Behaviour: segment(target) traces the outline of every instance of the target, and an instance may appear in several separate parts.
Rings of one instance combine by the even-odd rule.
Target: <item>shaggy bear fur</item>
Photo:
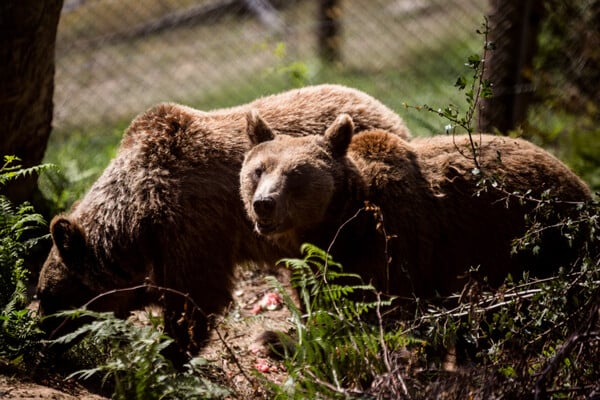
[[[340,112],[351,114],[360,130],[378,128],[387,129],[404,138],[408,137],[408,132],[400,118],[377,100],[357,90],[335,85],[321,85],[291,91],[258,99],[244,106],[205,112],[174,104],[159,105],[138,116],[127,129],[117,154],[83,199],[74,206],[68,215],[55,216],[50,225],[54,245],[41,271],[37,290],[41,314],[47,315],[63,309],[81,306],[97,295],[113,289],[129,288],[147,282],[178,291],[190,297],[184,306],[184,297],[172,292],[144,290],[121,291],[95,300],[89,308],[114,311],[118,316],[127,316],[129,311],[153,301],[160,301],[164,308],[166,332],[177,340],[182,349],[195,353],[207,335],[207,316],[221,311],[230,302],[234,265],[248,261],[272,263],[281,255],[255,235],[246,217],[239,196],[239,173],[244,155],[250,146],[246,130],[260,132],[264,125],[255,110],[268,120],[274,132],[291,135],[322,134]],[[49,332],[55,328],[49,320],[47,328]]]
[[[547,242],[540,257],[511,257],[511,241],[525,233],[524,215],[533,209],[530,202],[522,203],[506,194],[516,191],[538,197],[547,189],[553,197],[569,202],[581,202],[591,199],[588,187],[560,161],[542,149],[524,140],[488,135],[474,135],[482,171],[475,175],[467,136],[439,136],[407,142],[385,131],[375,130],[353,136],[353,125],[350,116],[341,115],[324,134],[299,137],[272,134],[265,130],[249,137],[255,146],[247,153],[241,172],[241,197],[255,230],[289,255],[297,255],[301,244],[307,242],[329,250],[334,259],[342,264],[345,271],[358,273],[382,291],[408,299],[414,296],[428,298],[461,290],[465,282],[459,278],[471,267],[477,267],[492,285],[499,285],[507,275],[529,269],[540,275],[554,270],[564,254],[565,246]],[[381,209],[381,215],[365,209],[365,200]],[[494,179],[497,185],[479,185],[482,176]]]

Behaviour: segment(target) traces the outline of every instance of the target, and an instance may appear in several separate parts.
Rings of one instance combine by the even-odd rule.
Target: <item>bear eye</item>
[[[254,170],[253,177],[255,180],[259,180],[261,177],[264,171],[264,167],[262,165],[260,166],[255,168]]]

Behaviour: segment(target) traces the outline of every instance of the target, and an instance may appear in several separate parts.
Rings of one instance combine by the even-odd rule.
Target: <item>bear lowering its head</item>
[[[329,250],[334,259],[342,264],[345,271],[357,273],[380,290],[403,297],[432,297],[438,294],[448,294],[462,287],[460,276],[471,267],[477,267],[493,286],[500,284],[507,274],[529,269],[541,274],[550,272],[559,261],[563,247],[552,245],[542,247],[545,253],[536,258],[528,259],[511,256],[511,241],[525,232],[525,216],[533,208],[530,204],[507,200],[507,193],[532,191],[530,196],[538,196],[548,188],[553,197],[570,202],[582,202],[590,199],[591,193],[584,183],[557,159],[545,151],[523,140],[487,135],[476,136],[481,170],[496,179],[502,189],[478,187],[480,176],[473,175],[474,162],[468,156],[468,137],[439,136],[407,142],[385,131],[375,130],[353,136],[353,123],[349,116],[342,114],[324,134],[299,137],[275,135],[267,129],[256,131],[250,138],[254,146],[246,155],[241,172],[241,196],[255,231],[290,255],[296,255],[302,243],[308,242]],[[365,201],[378,206],[382,213],[385,232],[390,238],[387,246],[373,213],[364,211]]]
[[[101,293],[143,284],[147,280],[155,285],[172,289],[188,296],[201,311],[189,304],[185,307],[185,297],[171,292],[123,291],[99,298],[89,305],[91,309],[115,311],[118,315],[127,316],[129,310],[158,300],[164,309],[166,330],[184,350],[196,353],[207,333],[207,316],[220,311],[229,303],[235,264],[247,262],[272,263],[281,256],[279,249],[273,248],[255,235],[239,198],[239,173],[245,152],[250,148],[247,131],[262,130],[261,122],[251,110],[258,110],[278,134],[299,135],[323,133],[341,111],[352,115],[360,131],[376,128],[389,130],[403,138],[409,135],[400,117],[372,97],[356,90],[336,85],[320,85],[290,91],[262,98],[235,108],[203,112],[175,104],[159,105],[137,117],[127,129],[117,154],[83,199],[75,205],[69,214],[55,217],[50,226],[54,245],[40,274],[37,291],[41,312],[47,315],[63,309],[80,306]]]

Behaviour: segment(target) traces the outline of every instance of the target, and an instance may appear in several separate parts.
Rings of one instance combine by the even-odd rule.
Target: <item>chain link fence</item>
[[[475,33],[488,9],[487,0],[412,0],[338,1],[334,11],[341,25],[337,45],[339,60],[324,64],[319,57],[319,23],[324,17],[319,11],[320,2],[315,0],[146,0],[142,2],[130,0],[65,0],[57,39],[54,126],[58,131],[83,130],[92,125],[108,126],[127,121],[154,104],[166,101],[180,102],[205,110],[242,103],[259,96],[301,85],[328,82],[350,85],[368,92],[400,112],[402,101],[417,104],[437,99],[444,105],[459,95],[452,86],[453,79],[460,75],[467,55],[481,50],[481,40]],[[411,130],[426,125],[418,114],[411,126]]]

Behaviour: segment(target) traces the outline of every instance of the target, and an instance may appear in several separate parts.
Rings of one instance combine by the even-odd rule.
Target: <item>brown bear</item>
[[[117,154],[83,199],[74,206],[68,215],[56,216],[50,224],[53,246],[40,274],[37,290],[41,314],[48,315],[63,309],[81,306],[101,293],[142,284],[146,281],[174,291],[135,290],[118,292],[94,300],[88,307],[99,310],[111,310],[124,317],[131,309],[159,299],[164,308],[166,332],[174,337],[183,349],[196,353],[207,333],[207,316],[220,311],[229,303],[235,265],[249,261],[273,263],[281,255],[254,234],[239,197],[239,173],[245,152],[250,148],[247,131],[262,130],[262,120],[256,118],[256,110],[267,118],[274,132],[291,135],[323,133],[341,111],[353,117],[358,131],[376,128],[386,129],[405,139],[409,134],[401,118],[381,103],[363,92],[337,85],[320,85],[290,91],[258,99],[244,106],[205,112],[174,104],[159,105],[138,116],[127,129]],[[52,332],[55,327],[49,318],[46,329]]]
[[[472,266],[493,285],[499,285],[507,275],[529,269],[548,274],[556,257],[561,255],[561,248],[553,245],[545,247],[545,258],[526,259],[511,256],[511,242],[525,232],[525,215],[534,207],[527,201],[520,203],[515,192],[535,197],[550,189],[551,196],[565,202],[583,202],[592,198],[588,187],[560,161],[542,149],[524,140],[488,135],[474,135],[481,172],[475,172],[467,136],[439,136],[407,142],[385,131],[374,130],[354,136],[351,116],[341,115],[324,134],[295,137],[274,134],[267,129],[249,132],[254,147],[247,153],[240,175],[241,198],[255,230],[288,255],[297,255],[302,243],[309,242],[329,251],[335,260],[341,263],[345,271],[359,274],[378,289],[405,299],[431,298],[460,290],[465,282],[458,278]],[[382,213],[374,213],[365,209],[365,202],[378,207]],[[495,183],[481,186],[481,176],[492,177]]]

